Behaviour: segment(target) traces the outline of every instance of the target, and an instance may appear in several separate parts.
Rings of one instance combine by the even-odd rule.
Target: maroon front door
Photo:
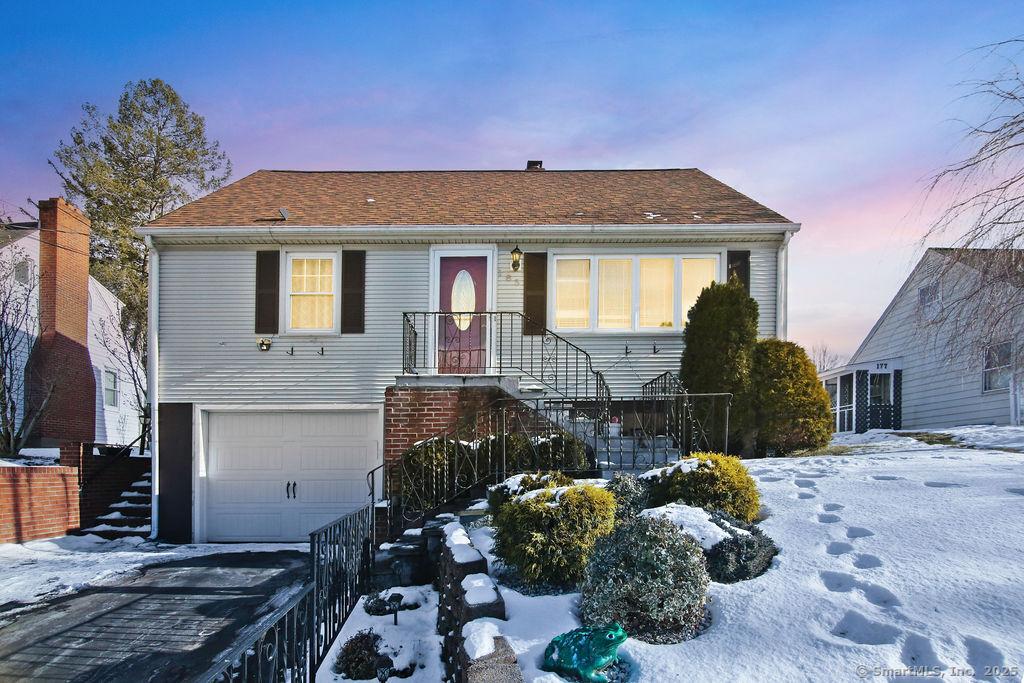
[[[438,316],[438,372],[452,374],[480,374],[487,371],[487,321],[485,315],[473,315],[487,310],[487,288],[488,260],[486,256],[442,256],[439,260],[439,310],[449,314]]]

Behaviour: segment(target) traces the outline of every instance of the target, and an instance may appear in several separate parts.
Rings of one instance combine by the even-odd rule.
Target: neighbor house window
[[[107,407],[117,407],[119,404],[119,380],[118,373],[114,370],[106,369],[103,374],[104,405]]]
[[[919,288],[918,293],[920,310],[923,316],[927,318],[932,318],[937,314],[940,308],[940,292],[939,283],[935,282]]]
[[[17,282],[21,284],[28,284],[30,280],[30,262],[26,259],[21,259],[15,266],[14,275]]]
[[[869,391],[869,401],[870,405],[891,405],[891,390],[892,386],[890,374],[870,374]]]
[[[988,346],[985,350],[983,377],[983,391],[1003,390],[1009,387],[1012,373],[1011,362],[1012,351],[1011,343],[1008,341]]]
[[[556,261],[556,279],[555,323],[558,328],[590,328],[590,258],[585,259],[560,259]]]
[[[336,329],[335,305],[338,279],[336,254],[288,254],[288,330],[293,331],[332,331]]]
[[[718,279],[721,260],[720,255],[670,255],[652,254],[616,255],[554,256],[554,325],[557,330],[618,331],[674,331],[685,326],[687,313],[703,289]]]

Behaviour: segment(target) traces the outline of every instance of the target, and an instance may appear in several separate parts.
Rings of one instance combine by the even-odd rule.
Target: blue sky
[[[527,158],[541,158],[549,168],[700,167],[803,225],[791,252],[790,336],[807,345],[823,340],[845,353],[854,349],[921,253],[920,238],[936,205],[921,202],[927,175],[965,153],[959,119],[973,115],[959,82],[988,73],[992,65],[971,48],[1024,33],[1024,6],[1019,2],[736,3],[618,2],[142,3],[1,3],[0,18],[6,35],[0,46],[0,200],[10,206],[59,193],[59,184],[46,162],[88,101],[110,111],[126,81],[157,76],[169,81],[207,121],[209,134],[220,141],[235,164],[235,179],[255,169],[521,168]]]

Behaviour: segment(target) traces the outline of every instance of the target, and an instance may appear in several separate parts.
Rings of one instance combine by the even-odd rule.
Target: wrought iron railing
[[[403,314],[403,371],[407,374],[516,374],[527,377],[563,397],[604,399],[611,394],[602,373],[595,368],[589,354],[583,349],[518,312],[510,311],[460,313],[446,312],[408,312]]]
[[[310,533],[311,582],[314,593],[311,616],[313,642],[310,654],[313,672],[323,661],[332,643],[360,597],[365,592],[374,537],[374,506],[369,504]]]
[[[316,670],[312,663],[313,640],[311,636],[312,621],[311,616],[316,601],[313,584],[308,584],[278,610],[256,630],[256,635],[235,647],[220,658],[218,666],[214,672],[199,679],[212,683],[264,683],[302,682],[313,680]]]
[[[721,450],[721,442],[727,440],[730,394],[650,394],[637,396],[612,397],[603,400],[573,399],[500,399],[408,449],[399,461],[388,468],[385,483],[393,521],[406,526],[416,523],[472,490],[521,472],[559,470],[578,476],[596,475],[600,471],[636,471],[671,463],[697,450]]]
[[[641,386],[641,395],[646,396],[661,396],[686,392],[676,373],[670,371],[666,371]]]
[[[283,606],[265,620],[252,637],[239,644],[221,658],[215,671],[200,680],[232,683],[293,682],[314,681],[316,672],[325,659],[333,642],[367,586],[370,556],[373,543],[374,510],[371,503],[310,533],[310,577],[308,583]]]

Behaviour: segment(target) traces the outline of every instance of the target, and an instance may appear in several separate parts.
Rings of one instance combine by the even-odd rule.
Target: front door
[[[488,256],[440,256],[438,264],[438,293],[439,311],[447,315],[439,315],[437,321],[437,365],[439,373],[456,374],[485,374],[488,364],[488,319],[483,313],[487,310],[488,294]]]

